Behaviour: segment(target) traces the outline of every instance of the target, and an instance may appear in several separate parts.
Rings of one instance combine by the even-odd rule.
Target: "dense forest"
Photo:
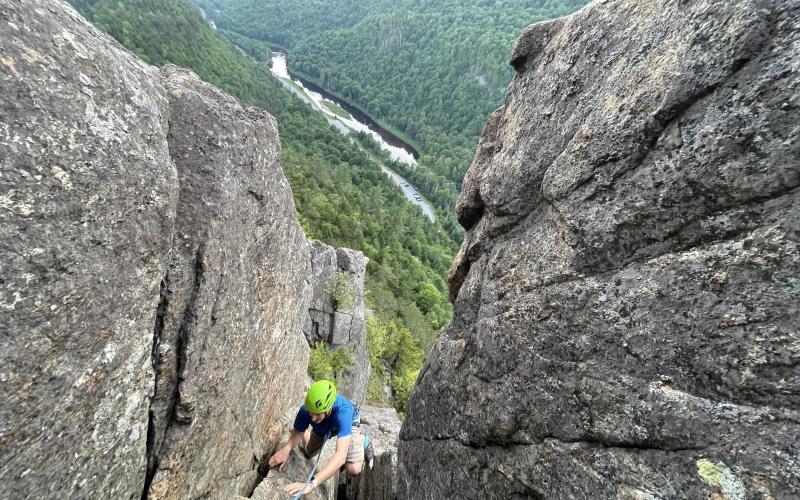
[[[588,2],[583,0],[366,0],[359,2],[332,0],[197,0],[215,4],[217,22],[227,29],[289,49],[289,69],[361,108],[387,128],[409,139],[421,154],[421,169],[402,171],[444,214],[452,213],[462,179],[474,153],[481,127],[491,112],[502,104],[506,87],[514,74],[507,62],[514,42],[524,27],[535,22],[571,13]],[[448,225],[448,231],[457,239],[457,231]]]
[[[374,312],[368,322],[368,342],[375,375],[370,381],[369,398],[375,403],[394,404],[401,411],[422,362],[424,352],[429,350],[442,326],[450,320],[452,313],[445,291],[445,276],[457,246],[440,225],[433,225],[418,208],[410,204],[383,173],[373,155],[332,128],[322,116],[284,90],[271,76],[263,61],[268,54],[263,44],[253,43],[239,49],[233,45],[241,34],[211,30],[196,9],[180,0],[72,0],[72,4],[88,18],[146,61],[154,65],[173,63],[192,69],[203,79],[239,98],[242,102],[264,108],[277,118],[283,151],[282,166],[293,190],[299,218],[308,236],[335,246],[345,246],[361,250],[369,257],[366,282],[367,306]],[[393,401],[384,400],[382,383],[392,388]]]

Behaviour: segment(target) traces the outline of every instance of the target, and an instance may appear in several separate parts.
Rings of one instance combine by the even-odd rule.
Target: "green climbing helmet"
[[[312,385],[308,391],[305,400],[305,408],[310,413],[318,414],[327,412],[332,408],[336,397],[336,388],[332,382],[325,380],[319,380]]]

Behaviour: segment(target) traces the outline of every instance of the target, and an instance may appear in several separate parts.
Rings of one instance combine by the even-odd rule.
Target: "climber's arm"
[[[292,430],[289,438],[284,446],[280,448],[277,452],[270,457],[268,464],[269,468],[273,468],[282,465],[288,458],[293,448],[303,441],[303,433],[295,430]]]
[[[304,495],[309,493],[335,474],[337,470],[345,464],[348,450],[351,439],[351,436],[337,438],[337,447],[333,457],[318,471],[316,475],[309,484],[299,483],[293,483],[286,486],[285,491],[291,495],[303,494]]]
[[[331,477],[345,464],[349,447],[352,437],[351,435],[343,437],[338,437],[336,441],[336,450],[333,457],[323,466],[315,476],[314,485],[315,487],[322,483]]]

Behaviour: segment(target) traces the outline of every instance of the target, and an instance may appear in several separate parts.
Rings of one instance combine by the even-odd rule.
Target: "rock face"
[[[255,487],[254,470],[276,446],[303,394],[308,348],[300,331],[309,307],[310,248],[295,216],[291,192],[278,164],[279,146],[275,121],[262,111],[244,106],[175,66],[160,70],[146,65],[93,28],[64,3],[47,0],[0,0],[0,168],[0,331],[4,334],[0,360],[0,460],[0,498],[142,498],[234,497]]]
[[[281,439],[285,412],[302,399],[308,351],[300,333],[309,293],[305,278],[310,271],[309,245],[297,221],[290,189],[278,164],[279,148],[276,123],[264,111],[241,107],[232,99],[183,70],[168,66],[161,70],[170,102],[169,148],[178,170],[180,192],[170,265],[162,285],[161,304],[156,321],[157,377],[155,396],[151,406],[153,446],[149,457],[154,478],[150,488],[150,498],[199,497],[210,493],[229,496],[247,490],[244,479]]]
[[[316,457],[308,459],[295,448],[281,470],[270,470],[263,481],[255,490],[251,498],[255,500],[283,500],[290,498],[284,490],[285,486],[295,482],[305,482],[317,459]],[[338,472],[330,479],[315,489],[309,494],[302,496],[306,500],[335,500],[337,492]],[[332,458],[335,452],[335,439],[324,444],[317,466],[317,470],[321,469],[324,464]]]
[[[517,72],[504,105],[488,121],[458,204],[459,220],[469,232],[450,272],[456,315],[428,358],[409,402],[399,448],[399,498],[795,498],[800,496],[800,332],[800,141],[800,3],[795,1],[665,1],[613,0],[595,2],[572,16],[526,28],[511,57]]]
[[[0,330],[3,334],[0,419],[2,428],[0,498],[79,497],[95,493],[111,498],[140,497],[144,480],[149,401],[153,390],[152,345],[155,313],[159,300],[159,284],[167,268],[179,191],[177,171],[168,153],[168,100],[159,74],[94,30],[63,4],[44,0],[26,2],[0,1],[0,50],[3,64],[0,79],[0,140],[2,176],[0,180],[0,277]]]
[[[371,464],[367,464],[360,477],[347,479],[345,494],[346,500],[392,500],[397,498],[397,444],[401,426],[401,422],[395,408],[380,408],[364,405],[361,409],[361,429],[369,438],[373,445],[375,455]]]
[[[360,252],[345,248],[336,249],[317,241],[311,241],[311,261],[312,273],[309,280],[313,291],[308,312],[303,331],[309,345],[313,347],[319,340],[334,348],[353,349],[353,364],[349,375],[339,382],[337,390],[360,406],[365,400],[370,371],[369,361],[366,349],[366,332],[364,294],[364,281],[368,259]],[[338,304],[336,300],[345,300],[344,304]]]

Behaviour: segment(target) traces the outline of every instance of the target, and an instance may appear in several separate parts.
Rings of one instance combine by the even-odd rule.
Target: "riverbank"
[[[297,95],[327,117],[330,123],[344,134],[355,133],[369,133],[380,149],[387,152],[394,159],[413,168],[416,164],[416,159],[410,151],[407,144],[400,142],[390,143],[387,139],[386,133],[380,133],[380,129],[368,116],[365,120],[360,112],[353,112],[353,108],[346,101],[338,100],[334,101],[323,89],[288,72],[286,54],[279,52],[273,52],[270,69],[272,74],[289,90]],[[433,224],[437,221],[432,205],[401,175],[385,165],[381,165],[381,169],[400,190],[411,203],[420,207],[423,213]]]
[[[335,102],[351,114],[355,118],[374,127],[379,134],[390,144],[397,147],[401,147],[408,150],[417,161],[419,160],[419,151],[421,148],[418,143],[406,134],[391,125],[380,119],[375,119],[361,109],[361,106],[348,101],[343,97],[322,87],[320,81],[301,71],[294,69],[288,74],[299,80],[310,89]],[[387,134],[390,140],[386,139],[383,134]]]
[[[349,101],[344,97],[324,88],[321,81],[295,68],[289,73],[287,61],[286,71],[290,79],[295,78],[304,84],[309,89],[332,101],[352,115],[355,119],[372,126],[381,137],[393,146],[405,149],[412,155],[415,160],[419,161],[421,146],[407,134],[381,119],[374,118],[363,110],[364,106]],[[273,53],[281,53],[285,55],[291,52],[288,48],[274,42],[266,40],[259,40],[268,46]],[[330,110],[340,116],[335,110]]]

